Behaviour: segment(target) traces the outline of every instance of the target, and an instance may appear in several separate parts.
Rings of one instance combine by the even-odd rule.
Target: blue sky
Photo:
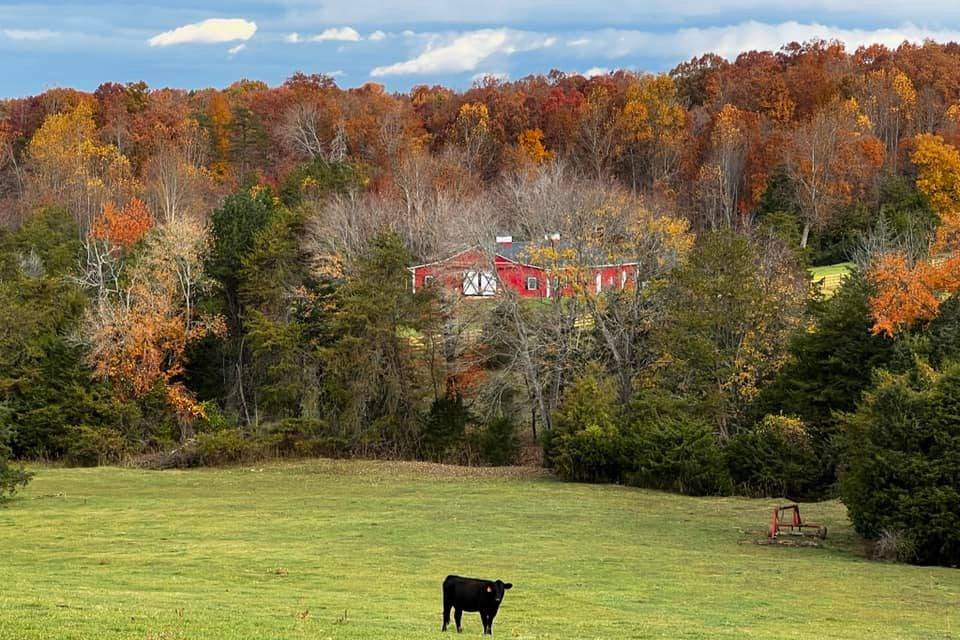
[[[341,86],[357,86],[372,80],[402,92],[415,85],[440,83],[463,89],[487,73],[513,79],[552,69],[593,74],[616,68],[658,72],[708,50],[730,57],[749,49],[775,49],[789,41],[822,37],[843,39],[850,47],[878,41],[893,46],[904,40],[960,40],[960,0],[914,0],[908,4],[889,0],[697,0],[670,2],[659,0],[461,0],[237,0],[144,2],[116,0],[21,2],[0,3],[1,97],[30,95],[58,85],[90,90],[105,81],[145,80],[151,87],[222,87],[239,78],[259,79],[275,85],[296,71],[333,74]]]

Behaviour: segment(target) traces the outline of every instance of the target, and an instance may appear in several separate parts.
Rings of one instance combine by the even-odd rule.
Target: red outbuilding
[[[427,286],[440,286],[470,298],[493,297],[505,287],[523,298],[548,298],[556,295],[557,282],[550,282],[543,267],[525,262],[522,258],[529,243],[525,242],[514,242],[511,236],[499,236],[492,259],[480,246],[469,247],[444,259],[411,267],[413,292]],[[611,289],[623,289],[636,275],[636,262],[596,265],[589,268],[591,278],[597,293]]]

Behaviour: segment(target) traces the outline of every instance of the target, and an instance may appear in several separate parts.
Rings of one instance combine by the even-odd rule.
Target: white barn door
[[[491,271],[478,271],[470,270],[465,272],[462,284],[462,291],[465,296],[495,296],[497,289],[497,282],[495,274]]]

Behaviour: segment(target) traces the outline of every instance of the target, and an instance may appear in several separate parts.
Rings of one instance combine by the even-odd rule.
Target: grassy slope
[[[852,263],[846,262],[832,265],[810,268],[811,279],[815,282],[823,280],[823,292],[828,295],[832,294],[840,284],[844,276],[848,274],[853,266]]]
[[[873,563],[860,558],[840,503],[804,506],[804,516],[827,523],[832,533],[825,548],[789,548],[743,544],[763,531],[773,500],[695,499],[618,487],[565,484],[545,479],[476,477],[474,472],[419,465],[314,461],[244,469],[153,472],[104,468],[76,470],[43,469],[23,496],[0,511],[0,639],[73,638],[440,638],[440,580],[450,572],[512,580],[515,584],[495,624],[495,633],[519,638],[960,638],[960,571]],[[465,632],[479,635],[479,616],[465,614]]]

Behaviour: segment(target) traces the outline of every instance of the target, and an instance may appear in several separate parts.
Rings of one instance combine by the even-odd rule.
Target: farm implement
[[[799,504],[779,505],[773,509],[768,535],[769,539],[776,539],[781,535],[815,536],[821,540],[827,538],[827,527],[825,526],[805,521],[801,518]]]

